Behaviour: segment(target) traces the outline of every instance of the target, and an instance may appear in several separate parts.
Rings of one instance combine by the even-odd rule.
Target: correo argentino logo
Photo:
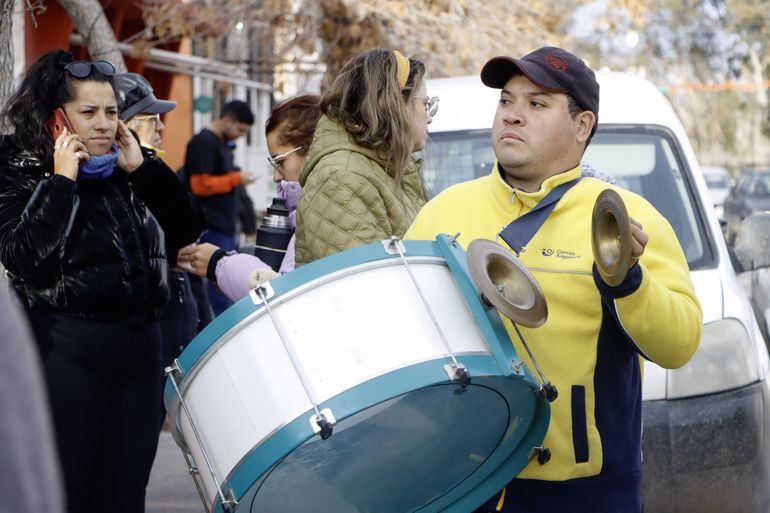
[[[581,258],[581,255],[574,252],[560,249],[542,248],[541,253],[543,256],[548,257],[555,256],[556,258],[565,260],[570,259],[574,259]]]

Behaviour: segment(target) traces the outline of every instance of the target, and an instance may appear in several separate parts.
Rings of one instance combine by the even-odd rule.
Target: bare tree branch
[[[14,58],[12,36],[13,32],[12,21],[13,9],[15,4],[15,0],[0,0],[0,106],[4,106],[10,97],[13,85]]]
[[[97,0],[57,0],[71,18],[74,27],[83,37],[89,53],[94,60],[106,60],[114,64],[118,73],[122,73],[127,71],[123,56],[118,47],[115,35],[106,17],[103,9]]]

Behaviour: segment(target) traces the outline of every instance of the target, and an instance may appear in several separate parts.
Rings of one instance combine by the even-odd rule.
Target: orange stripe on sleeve
[[[237,171],[232,171],[222,175],[193,174],[189,177],[190,183],[190,188],[193,194],[197,196],[211,196],[211,195],[228,193],[235,187],[241,183],[241,174]]]

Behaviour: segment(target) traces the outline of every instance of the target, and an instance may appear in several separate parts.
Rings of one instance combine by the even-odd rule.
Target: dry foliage
[[[500,54],[520,55],[545,44],[568,44],[568,38],[564,33],[564,25],[572,11],[564,9],[563,2],[552,0],[354,0],[320,0],[321,20],[318,33],[323,43],[323,56],[329,74],[333,75],[348,59],[357,53],[375,47],[397,48],[406,54],[418,56],[427,63],[432,77],[475,73],[489,57]],[[573,8],[587,2],[572,2]]]
[[[145,21],[149,29],[135,36],[131,42],[142,40],[147,45],[158,44],[175,37],[194,36],[203,39],[202,48],[217,48],[215,41],[231,32],[238,21],[260,33],[252,36],[251,45],[264,44],[267,31],[270,50],[268,55],[261,54],[260,62],[251,62],[252,69],[271,70],[283,64],[314,63],[324,65],[329,78],[354,54],[376,47],[396,48],[409,55],[416,55],[427,63],[432,77],[476,73],[486,59],[497,54],[519,55],[545,44],[569,44],[564,25],[573,10],[589,0],[577,0],[570,3],[570,9],[565,9],[562,0],[265,0],[258,2],[215,0],[170,3],[146,0],[144,4]],[[630,0],[622,0],[634,8],[636,4]]]

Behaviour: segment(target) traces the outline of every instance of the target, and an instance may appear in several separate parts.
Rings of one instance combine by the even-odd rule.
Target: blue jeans
[[[234,235],[211,229],[207,229],[200,238],[200,242],[207,242],[213,244],[226,251],[228,251],[236,249],[236,240]],[[208,281],[209,302],[216,317],[233,304],[218,288],[215,283]]]

